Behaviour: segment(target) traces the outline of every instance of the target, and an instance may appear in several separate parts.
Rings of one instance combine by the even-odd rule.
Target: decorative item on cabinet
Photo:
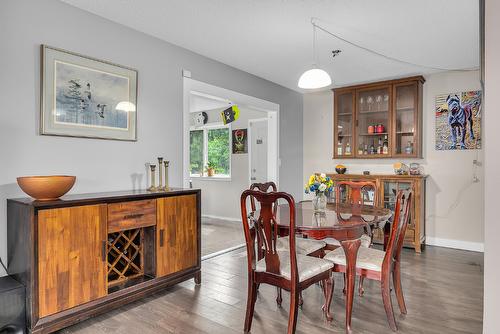
[[[169,190],[169,169],[170,161],[164,161],[165,179],[165,183],[164,190],[167,191]]]
[[[155,192],[168,191],[169,189],[168,168],[171,161],[167,161],[162,157],[158,157],[158,176],[159,182],[157,187],[156,182],[156,164],[149,164],[150,170],[150,176],[151,182],[150,186],[147,190],[151,192]],[[166,180],[164,185],[163,180]]]
[[[340,164],[338,164],[337,166],[336,164],[335,171],[339,174],[345,174],[347,170],[347,169],[344,165]]]
[[[56,175],[51,176],[32,176],[18,177],[17,182],[20,188],[29,196],[41,201],[58,199],[67,193],[73,186],[76,180],[76,176]]]
[[[394,172],[397,175],[408,175],[409,173],[409,168],[406,164],[399,162],[393,164]]]
[[[422,173],[422,169],[419,163],[412,163],[410,164],[409,173],[411,175],[421,175]]]
[[[156,172],[156,166],[155,164],[151,164],[149,165],[150,169],[150,177],[151,181],[150,182],[150,186],[147,190],[152,192],[157,190],[156,184],[156,180],[155,176]]]
[[[158,157],[158,163],[159,171],[158,169],[159,179],[158,190],[162,190],[163,188],[163,157]]]

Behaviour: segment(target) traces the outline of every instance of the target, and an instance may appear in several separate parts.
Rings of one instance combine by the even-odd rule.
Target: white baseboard
[[[241,222],[241,218],[226,217],[214,215],[207,215],[203,214],[202,217],[204,218],[208,218],[224,220],[239,222]]]
[[[480,252],[484,252],[484,244],[482,243],[465,241],[448,239],[429,237],[427,235],[425,243],[428,245],[458,249],[472,251]]]

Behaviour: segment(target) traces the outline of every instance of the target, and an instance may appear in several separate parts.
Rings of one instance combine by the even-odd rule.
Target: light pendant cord
[[[333,37],[334,37],[348,44],[368,52],[384,58],[393,61],[401,63],[408,65],[436,70],[441,71],[476,71],[480,68],[446,68],[431,66],[420,64],[415,63],[408,61],[400,59],[387,55],[383,54],[379,52],[350,41],[336,34],[317,24],[316,21],[319,19],[312,17],[311,22],[314,28],[313,29],[317,28]]]

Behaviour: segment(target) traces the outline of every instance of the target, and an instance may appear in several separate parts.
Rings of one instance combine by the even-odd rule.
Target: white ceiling
[[[479,64],[479,15],[478,0],[234,0],[61,0],[67,3],[240,69],[292,89],[301,91],[297,88],[298,77],[312,64],[311,46],[312,36],[311,17],[318,17],[318,24],[348,40],[390,56],[410,62],[441,68],[477,68]],[[318,30],[317,39],[319,66],[328,71],[333,79],[333,87],[407,75],[432,73],[431,69],[403,64],[380,57],[354,47]],[[330,52],[335,49],[341,49],[342,53],[333,60]]]

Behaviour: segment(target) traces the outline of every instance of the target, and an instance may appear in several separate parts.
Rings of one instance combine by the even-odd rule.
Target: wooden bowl
[[[51,200],[58,199],[69,191],[74,185],[76,178],[75,176],[55,175],[53,176],[34,176],[18,177],[17,182],[21,189],[28,195],[38,200]]]

